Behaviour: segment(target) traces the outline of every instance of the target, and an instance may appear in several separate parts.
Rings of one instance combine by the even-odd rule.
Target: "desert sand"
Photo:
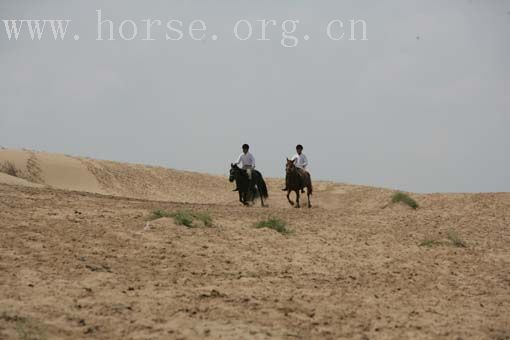
[[[387,339],[510,339],[510,193],[461,194],[409,194],[421,205],[416,211],[401,203],[391,204],[393,190],[326,182],[315,182],[312,209],[291,207],[279,189],[283,184],[282,179],[267,179],[270,197],[267,208],[241,206],[226,177],[25,150],[1,149],[0,164],[10,162],[17,172],[0,175],[0,339]],[[173,212],[183,209],[211,214],[213,225],[190,228],[178,224],[170,217],[151,219],[152,212],[159,209]],[[271,229],[256,229],[254,224],[269,217],[283,219],[292,233],[281,234]]]

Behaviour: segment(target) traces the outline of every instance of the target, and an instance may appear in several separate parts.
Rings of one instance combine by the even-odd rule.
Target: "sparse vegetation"
[[[455,231],[451,230],[450,230],[447,235],[447,240],[428,238],[422,241],[419,245],[428,247],[445,245],[447,246],[451,246],[464,248],[467,247],[466,242],[461,239]]]
[[[211,216],[207,213],[201,212],[195,212],[193,215],[194,218],[200,221],[207,227],[211,227],[212,225],[212,220]]]
[[[16,322],[16,331],[20,339],[25,340],[43,340],[48,339],[43,329],[34,322],[27,318],[24,318]]]
[[[282,234],[289,234],[290,230],[286,228],[286,223],[280,219],[276,218],[269,218],[269,219],[261,221],[260,221],[254,226],[257,228],[267,228],[272,229]]]
[[[11,322],[15,323],[15,329],[19,339],[24,340],[44,340],[48,338],[42,326],[30,318],[16,315],[10,315],[4,312],[0,315],[0,319],[7,322]]]
[[[168,217],[172,217],[172,213],[164,210],[158,209],[159,210],[154,210],[151,215],[150,220],[155,220],[161,218]]]
[[[417,202],[407,194],[403,192],[396,192],[392,197],[392,203],[396,203],[401,202],[405,204],[414,209],[417,209],[419,206]]]
[[[448,238],[454,246],[459,247],[465,248],[466,247],[466,243],[461,239],[455,231],[451,230],[447,233]]]
[[[194,221],[200,221],[203,225],[207,227],[211,227],[213,223],[212,217],[206,212],[195,212],[187,210],[179,210],[174,212],[170,212],[165,210],[156,210],[152,212],[150,219],[153,220],[165,217],[172,217],[177,225],[183,225],[190,228],[195,227]]]
[[[6,161],[0,164],[0,172],[5,173],[11,176],[18,177],[20,177],[20,174],[18,170],[13,163],[9,161]]]
[[[193,226],[193,218],[192,214],[188,211],[182,210],[176,212],[171,215],[174,218],[174,222],[178,225],[183,225],[190,228]]]
[[[420,246],[424,246],[428,247],[437,246],[442,244],[444,243],[438,240],[432,239],[424,239],[420,244]]]

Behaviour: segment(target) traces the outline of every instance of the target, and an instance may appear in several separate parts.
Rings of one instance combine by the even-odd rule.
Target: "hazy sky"
[[[72,19],[66,41],[56,41],[48,34],[40,41],[30,41],[27,31],[22,32],[18,41],[8,40],[4,24],[0,23],[0,146],[25,148],[122,161],[145,163],[195,171],[225,174],[231,161],[237,157],[242,143],[250,143],[259,169],[267,176],[283,176],[284,158],[293,154],[295,145],[301,142],[310,161],[313,178],[402,189],[419,192],[510,191],[510,1],[485,0],[313,1],[131,1],[35,1],[1,0],[0,19]],[[166,41],[164,24],[171,19],[181,20],[186,27],[192,19],[203,19],[207,23],[206,41],[193,41],[186,35],[181,41]],[[268,41],[256,41],[261,32],[257,19],[275,19],[278,24],[287,19],[300,20],[295,34],[299,41],[298,47],[285,48],[280,45],[281,27],[268,27]],[[97,41],[97,9],[102,9],[103,19],[114,20],[116,41]],[[134,41],[119,41],[118,26],[124,19],[134,19],[138,25],[139,35]],[[253,26],[253,39],[241,42],[233,36],[233,27],[239,19],[249,19]],[[342,19],[346,36],[342,41],[330,41],[325,34],[327,23],[334,19]],[[368,41],[349,41],[351,19],[366,20]],[[155,41],[143,41],[146,18],[162,20],[164,26],[153,29]],[[213,33],[219,37],[216,42],[210,38]]]

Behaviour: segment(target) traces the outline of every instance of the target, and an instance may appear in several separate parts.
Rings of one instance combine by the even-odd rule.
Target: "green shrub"
[[[177,225],[183,225],[190,228],[193,227],[193,217],[190,212],[182,210],[176,212],[171,215],[173,217],[174,221]]]
[[[195,212],[187,210],[180,210],[173,212],[168,211],[164,210],[156,210],[151,213],[150,219],[153,220],[165,217],[172,217],[177,225],[183,225],[191,228],[196,226],[193,222],[197,220],[203,223],[204,226],[208,227],[212,227],[212,217],[208,213],[204,212]]]
[[[392,197],[392,203],[396,203],[401,202],[405,204],[414,209],[417,209],[419,206],[417,202],[407,194],[402,192],[396,192]]]
[[[282,234],[289,234],[290,230],[286,228],[286,223],[283,221],[277,218],[268,218],[270,219],[260,221],[254,226],[257,228],[267,228],[272,229]]]

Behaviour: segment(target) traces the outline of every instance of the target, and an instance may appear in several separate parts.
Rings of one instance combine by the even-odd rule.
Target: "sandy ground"
[[[270,199],[268,208],[240,206],[225,177],[28,151],[0,150],[0,162],[8,160],[16,164],[19,178],[0,174],[0,339],[319,339],[510,339],[510,193],[411,195],[421,204],[417,211],[402,205],[388,205],[393,192],[389,190],[332,183],[316,183],[312,209],[292,209],[278,189],[282,184],[281,180],[269,179]],[[147,222],[154,209],[173,211],[183,209],[209,213],[213,219],[213,227],[189,228],[175,224],[171,217]],[[292,233],[284,236],[272,230],[253,228],[254,223],[271,216],[285,220]],[[446,236],[454,231],[467,247],[456,247]],[[419,245],[425,240],[439,241],[430,246]]]

